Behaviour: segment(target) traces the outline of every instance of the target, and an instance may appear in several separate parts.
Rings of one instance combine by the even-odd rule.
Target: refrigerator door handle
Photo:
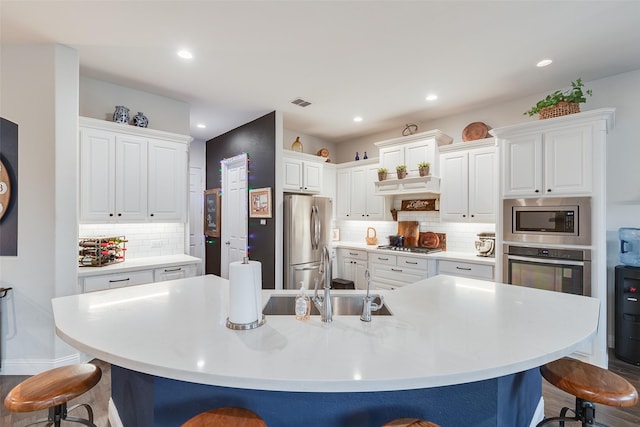
[[[317,250],[319,245],[319,225],[318,210],[317,206],[313,205],[311,211],[311,244],[313,250]]]
[[[308,271],[315,270],[320,268],[319,264],[318,266],[309,267],[295,268],[295,271]]]

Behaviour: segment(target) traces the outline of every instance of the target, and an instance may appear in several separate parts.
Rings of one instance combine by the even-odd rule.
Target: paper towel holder
[[[232,322],[227,318],[226,323],[227,328],[234,330],[251,330],[263,325],[266,321],[265,317],[266,316],[262,315],[262,318],[253,322],[245,324],[241,324]]]
[[[267,321],[263,313],[261,318],[249,323],[236,323],[229,320],[229,317],[227,317],[226,322],[226,327],[233,330],[251,330],[263,325]],[[242,264],[248,264],[249,261],[246,255],[242,260]]]

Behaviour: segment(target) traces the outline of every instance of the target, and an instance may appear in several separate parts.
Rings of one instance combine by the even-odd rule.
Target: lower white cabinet
[[[196,275],[196,267],[193,263],[188,265],[183,265],[160,268],[155,268],[153,274],[155,282],[193,277]]]
[[[428,277],[428,259],[403,255],[398,255],[382,253],[370,253],[368,261],[368,266],[371,276],[371,287],[374,289],[392,289],[416,282]]]
[[[447,260],[438,260],[437,265],[437,270],[438,274],[444,274],[493,281],[494,279],[494,266],[490,265]]]
[[[138,270],[124,273],[116,273],[85,277],[80,279],[82,292],[89,292],[135,285],[154,282],[153,270]]]
[[[353,281],[356,289],[366,289],[366,283],[365,272],[367,268],[367,250],[360,250],[344,248],[340,248],[338,251],[339,278]]]
[[[110,273],[91,276],[79,277],[79,285],[82,293],[111,289],[116,288],[183,278],[192,277],[196,275],[196,264],[184,264],[164,267],[143,269],[119,273]]]

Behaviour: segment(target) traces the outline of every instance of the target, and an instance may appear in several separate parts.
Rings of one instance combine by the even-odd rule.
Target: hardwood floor
[[[102,368],[103,376],[98,385],[84,395],[70,402],[69,406],[78,403],[89,403],[94,411],[94,423],[100,427],[110,427],[108,420],[108,405],[111,389],[110,365],[97,359],[91,362]],[[612,427],[640,427],[640,404],[630,408],[614,408],[603,405],[596,405],[596,420]],[[574,397],[556,388],[543,380],[543,395],[545,403],[545,416],[557,416],[563,406],[574,407],[575,399]],[[46,416],[48,411],[44,410],[34,413],[10,413],[0,404],[0,425],[8,427],[22,427]],[[609,369],[625,378],[640,391],[640,367],[620,361],[610,351],[609,360]],[[24,376],[0,376],[0,396],[2,400],[13,387],[28,377]],[[70,415],[87,416],[83,409],[78,407],[76,415],[74,410]],[[567,427],[580,425],[577,423],[565,423]],[[79,425],[75,423],[62,423],[68,426]],[[148,427],[146,426],[132,426],[136,427]]]

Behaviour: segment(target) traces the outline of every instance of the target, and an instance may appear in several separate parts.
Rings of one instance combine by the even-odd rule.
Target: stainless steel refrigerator
[[[291,195],[284,196],[284,289],[299,289],[301,281],[307,289],[312,289],[315,285],[314,279],[319,278],[319,289],[323,287],[320,274],[322,251],[325,245],[331,245],[331,232],[332,202],[331,198],[326,197],[303,195]]]

